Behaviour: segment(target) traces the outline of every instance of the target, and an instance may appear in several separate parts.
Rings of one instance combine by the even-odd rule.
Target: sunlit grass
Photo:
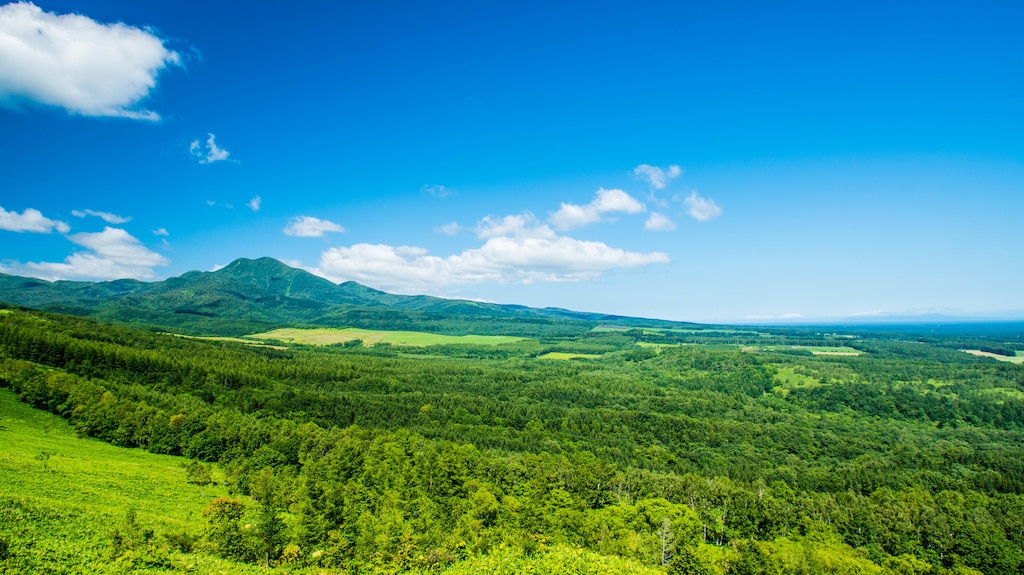
[[[225,488],[218,486],[201,487],[186,483],[183,458],[118,447],[96,440],[79,437],[63,419],[18,402],[14,393],[0,389],[0,503],[0,536],[8,546],[9,558],[0,562],[0,573],[153,573],[182,572],[265,573],[269,571],[208,556],[170,551],[164,557],[169,565],[142,567],[114,553],[113,533],[125,524],[130,509],[139,528],[153,532],[153,541],[163,546],[163,534],[187,532],[197,536],[205,524],[200,512],[211,498],[228,494]],[[215,470],[214,479],[222,477]]]
[[[275,340],[283,342],[313,345],[326,345],[339,344],[358,340],[367,346],[383,343],[395,345],[423,347],[434,345],[462,344],[471,345],[498,345],[523,341],[521,337],[505,336],[471,335],[453,336],[421,332],[373,330],[354,328],[333,329],[329,328],[304,329],[284,328],[246,336],[250,338],[261,340]]]

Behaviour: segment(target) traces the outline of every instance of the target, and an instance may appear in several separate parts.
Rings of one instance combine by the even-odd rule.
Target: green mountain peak
[[[307,325],[419,331],[453,334],[533,335],[559,333],[580,333],[601,323],[678,326],[675,322],[643,320],[549,308],[543,309],[431,297],[389,294],[351,281],[337,284],[302,269],[293,268],[271,257],[240,258],[217,270],[208,272],[193,271],[161,281],[118,280],[105,282],[52,282],[0,274],[0,300],[27,307],[91,317],[118,323],[141,324],[167,330],[193,334],[241,335],[276,327]]]

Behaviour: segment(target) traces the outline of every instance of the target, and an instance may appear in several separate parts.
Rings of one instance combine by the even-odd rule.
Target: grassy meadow
[[[359,340],[366,346],[372,346],[380,343],[395,345],[417,347],[458,344],[473,345],[497,345],[517,342],[524,338],[510,336],[472,335],[453,336],[422,332],[374,330],[355,328],[332,329],[328,328],[304,329],[284,328],[247,336],[248,339],[265,340],[275,340],[280,342],[313,345],[326,345],[341,344]]]
[[[857,349],[845,346],[802,346],[797,345],[793,346],[788,346],[793,349],[808,351],[815,355],[833,355],[856,356],[861,354],[861,351]]]
[[[262,569],[227,562],[205,555],[187,554],[172,550],[165,535],[185,533],[196,536],[205,525],[200,512],[211,498],[227,494],[222,486],[207,486],[204,490],[187,482],[183,458],[112,446],[99,440],[79,438],[65,420],[17,401],[15,393],[0,389],[0,537],[6,546],[6,557],[0,556],[0,572],[11,575],[18,573],[147,573],[170,572],[199,573],[262,573]]]

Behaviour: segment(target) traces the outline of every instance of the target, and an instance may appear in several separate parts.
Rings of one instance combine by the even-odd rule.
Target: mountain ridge
[[[89,317],[117,323],[139,324],[194,334],[240,335],[275,326],[311,325],[325,327],[359,327],[375,329],[403,329],[458,334],[465,333],[531,335],[580,333],[602,323],[632,327],[681,327],[695,324],[551,308],[543,308],[416,295],[391,294],[351,281],[339,284],[268,257],[252,259],[242,258],[211,272],[193,271],[155,282],[126,279],[98,282],[54,281],[0,274],[0,300],[22,306]]]

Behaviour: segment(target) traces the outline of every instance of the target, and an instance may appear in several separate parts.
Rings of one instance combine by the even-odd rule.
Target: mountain
[[[0,274],[0,300],[22,306],[101,319],[109,322],[137,324],[193,334],[241,335],[273,327],[302,325],[414,330],[455,334],[472,333],[538,336],[580,333],[600,324],[623,326],[684,327],[691,324],[573,311],[556,308],[535,308],[432,297],[389,294],[354,282],[338,284],[270,258],[240,259],[214,272],[193,271],[163,281],[147,282],[127,279],[103,282],[48,281]]]

